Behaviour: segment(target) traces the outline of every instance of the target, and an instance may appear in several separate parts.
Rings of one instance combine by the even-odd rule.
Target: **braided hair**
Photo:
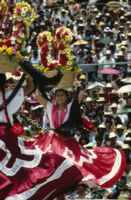
[[[5,87],[6,79],[6,77],[4,73],[0,73],[0,90],[3,91]]]

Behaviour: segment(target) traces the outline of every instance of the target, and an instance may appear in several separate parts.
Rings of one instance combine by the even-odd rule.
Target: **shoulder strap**
[[[6,98],[6,106],[11,102],[13,98],[14,98],[21,87],[25,79],[25,75],[23,74],[17,85],[11,94],[8,98],[7,100]],[[0,112],[4,109],[3,104],[1,104],[0,107]]]

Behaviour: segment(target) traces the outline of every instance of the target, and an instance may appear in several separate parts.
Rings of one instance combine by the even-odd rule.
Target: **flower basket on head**
[[[72,87],[73,85],[75,74],[75,72],[73,71],[67,71],[61,70],[63,75],[62,79],[61,80],[57,85],[56,87],[59,88],[68,87]],[[57,74],[57,70],[51,70],[53,71],[48,71],[44,72],[44,75],[49,78],[53,77]]]
[[[55,75],[56,75],[56,69],[58,69],[62,71],[63,75],[63,77],[60,82],[56,87],[72,87],[75,75],[76,70],[78,69],[77,65],[74,60],[74,57],[72,49],[70,48],[70,44],[72,40],[73,39],[71,30],[69,28],[63,27],[61,27],[56,30],[55,36],[52,35],[51,32],[45,31],[39,34],[37,42],[40,49],[41,62],[41,66],[37,68],[43,72],[45,76],[50,77],[48,76],[52,77]],[[55,72],[52,71],[54,71],[55,69]]]
[[[12,5],[11,3],[7,3],[3,0],[0,0],[0,72],[15,72],[22,56],[21,54],[24,50],[25,49],[26,41],[29,37],[29,28],[34,20],[35,19],[35,15],[34,11],[28,3],[23,1],[19,3],[14,3],[13,13],[10,12],[10,6]]]
[[[13,59],[15,60],[11,59],[10,58],[8,55],[4,54],[0,54],[0,72],[10,72],[14,73],[17,69],[18,65],[20,61],[20,59],[18,58]]]

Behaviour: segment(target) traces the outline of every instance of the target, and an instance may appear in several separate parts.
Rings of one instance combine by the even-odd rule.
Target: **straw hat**
[[[130,142],[131,141],[131,137],[125,137],[124,142]]]
[[[119,56],[124,56],[123,52],[121,51],[119,51],[117,55],[117,56],[121,57]]]
[[[85,145],[84,144],[84,148],[93,148],[91,149],[95,148],[95,145],[91,142],[89,143]]]
[[[104,26],[105,24],[105,23],[101,21],[99,24],[99,26]]]
[[[106,88],[112,88],[112,84],[111,83],[107,83],[106,86]]]
[[[130,149],[130,146],[127,144],[123,144],[122,147],[122,149]]]
[[[110,49],[109,51],[108,49],[105,54],[106,55],[110,55],[111,53]]]
[[[99,97],[99,99],[95,101],[100,102],[105,102],[105,98],[103,97]]]
[[[119,106],[115,103],[111,104],[110,108],[117,108]]]
[[[105,27],[104,32],[110,32],[110,28],[109,27]]]
[[[110,139],[113,138],[117,137],[115,133],[113,132],[111,132],[109,136]]]
[[[112,113],[110,112],[105,112],[104,115],[107,115],[112,116]]]
[[[106,16],[110,16],[110,13],[106,13],[105,17]]]
[[[97,93],[100,94],[104,94],[104,92],[105,91],[101,90]]]
[[[104,125],[103,123],[99,125],[98,128],[102,128],[105,129],[106,128],[105,123]]]
[[[88,97],[83,101],[86,102],[90,102],[94,100],[90,97]]]
[[[111,94],[117,94],[118,95],[117,91],[114,89],[111,91]]]
[[[116,45],[112,42],[108,44],[110,45],[108,46],[114,46]]]
[[[121,146],[121,148],[124,143],[121,141],[117,141],[116,144]]]
[[[82,75],[78,78],[81,80],[86,80],[86,76],[84,75]]]
[[[120,19],[121,20],[125,19],[125,17],[123,16],[121,16]]]
[[[121,46],[121,51],[122,49],[126,50],[127,49],[126,46]]]
[[[124,131],[124,126],[120,124],[118,124],[116,128],[117,129],[123,129]]]
[[[96,8],[94,8],[93,12],[98,12],[98,9]]]
[[[131,129],[130,127],[127,131],[127,133],[131,133]]]

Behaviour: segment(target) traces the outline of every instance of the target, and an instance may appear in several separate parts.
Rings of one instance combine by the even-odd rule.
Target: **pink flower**
[[[16,26],[20,26],[24,23],[21,22],[16,22]]]
[[[16,11],[20,16],[22,12],[22,11],[20,7],[16,7]]]
[[[23,32],[22,28],[19,28],[19,32]]]
[[[16,48],[14,47],[12,47],[12,54],[15,55],[16,53]]]

